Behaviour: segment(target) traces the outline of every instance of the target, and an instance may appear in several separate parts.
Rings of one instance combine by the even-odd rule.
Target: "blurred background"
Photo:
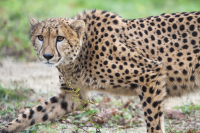
[[[31,108],[43,102],[59,92],[58,71],[54,68],[49,68],[37,62],[37,57],[30,41],[30,35],[29,18],[35,18],[41,21],[49,18],[66,17],[70,18],[85,10],[95,9],[111,11],[121,16],[126,19],[134,19],[158,15],[165,13],[185,12],[200,11],[200,0],[0,0],[0,127],[17,117],[19,113],[23,113],[25,108]],[[127,97],[123,98],[119,96],[108,96],[95,93],[95,97],[91,100],[95,103],[90,105],[90,109],[95,110],[99,113],[97,116],[98,120],[95,125],[91,119],[91,111],[88,112],[82,111],[71,113],[65,118],[45,124],[38,124],[30,128],[23,132],[24,133],[30,132],[34,133],[39,132],[44,132],[57,133],[58,131],[67,132],[82,132],[84,131],[75,125],[78,124],[91,133],[95,133],[99,128],[104,133],[117,132],[121,133],[125,132],[138,133],[142,133],[146,132],[146,125],[143,118],[142,106],[139,101],[138,97]],[[200,97],[198,93],[184,98],[169,99],[165,106],[165,122],[166,132],[192,133],[198,130],[200,132]]]
[[[163,13],[183,12],[200,11],[200,0],[58,0],[0,0],[0,56],[1,58],[9,56],[16,59],[20,59],[28,61],[36,60],[36,55],[30,42],[30,38],[29,31],[30,33],[29,22],[29,18],[35,18],[41,21],[48,18],[63,17],[71,17],[84,10],[97,9],[110,11],[118,14],[124,18],[128,19],[148,17],[148,16],[159,15]]]

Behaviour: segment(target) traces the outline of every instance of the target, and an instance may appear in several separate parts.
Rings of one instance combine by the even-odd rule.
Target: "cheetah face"
[[[82,44],[82,40],[84,32],[85,26],[85,25],[84,21],[80,20],[74,21],[62,18],[50,19],[40,22],[37,20],[33,18],[31,18],[29,22],[29,24],[31,28],[31,41],[38,56],[40,61],[44,63],[45,65],[50,66],[57,66],[61,64],[65,64],[66,65],[73,61],[78,55],[80,51]]]

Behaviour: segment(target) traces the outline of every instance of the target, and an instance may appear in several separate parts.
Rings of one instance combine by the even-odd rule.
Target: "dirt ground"
[[[13,61],[12,59],[8,58],[9,59],[4,59],[0,60],[0,84],[4,87],[12,87],[11,84],[12,83],[18,84],[23,86],[24,87],[32,89],[37,93],[42,92],[44,93],[53,92],[50,94],[59,93],[59,86],[58,73],[56,68],[52,67],[47,67],[39,62],[25,62]],[[192,102],[195,104],[199,104],[200,102],[200,94],[191,94],[193,95],[189,95],[182,98],[176,98],[168,99],[165,104],[166,107],[170,107],[179,106],[187,102]],[[144,128],[140,130],[137,132],[141,132],[141,130],[145,132]],[[138,131],[134,130],[135,133]]]

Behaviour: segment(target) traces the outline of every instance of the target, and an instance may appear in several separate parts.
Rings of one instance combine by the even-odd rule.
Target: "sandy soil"
[[[10,59],[4,59],[0,61],[0,84],[4,87],[9,87],[11,83],[12,84],[20,85],[21,86],[32,89],[36,92],[40,91],[44,92],[51,91],[55,92],[58,90],[59,92],[59,82],[57,69],[52,67],[46,67],[42,64],[38,62],[25,62],[27,63],[22,62],[14,61]]]

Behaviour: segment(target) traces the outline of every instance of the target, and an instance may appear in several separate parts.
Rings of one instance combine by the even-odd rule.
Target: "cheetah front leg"
[[[30,109],[27,109],[24,113],[19,115],[17,119],[13,120],[12,122],[5,126],[0,129],[0,133],[15,133],[23,130],[30,126],[31,126],[38,123],[44,122],[48,120],[57,118],[66,114],[74,110],[75,110],[82,105],[85,107],[89,104],[85,104],[84,106],[84,102],[77,102],[72,99],[75,93],[77,95],[75,92],[68,92],[64,90],[61,90],[61,93],[54,97],[50,98],[51,99],[47,101],[42,104],[39,105]],[[85,92],[79,91],[79,98],[82,100],[80,101],[85,101],[87,96]]]
[[[165,83],[166,85],[165,81],[166,77],[165,72],[162,68],[160,68],[158,73],[154,71],[146,78],[146,83],[141,86],[140,91],[138,88],[137,92],[141,101],[143,107],[145,120],[146,121],[147,131],[149,133],[165,133],[164,124],[163,105],[164,99],[166,94]]]

